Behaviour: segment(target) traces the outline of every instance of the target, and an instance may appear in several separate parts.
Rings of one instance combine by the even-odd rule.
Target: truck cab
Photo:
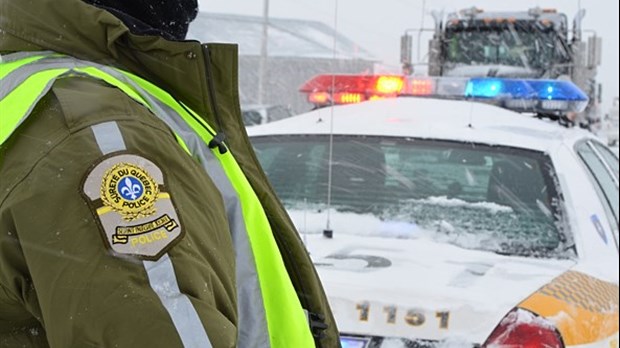
[[[581,21],[585,15],[585,10],[581,10],[575,17],[571,29],[567,15],[554,9],[532,8],[524,11],[502,12],[489,12],[473,7],[449,14],[434,12],[435,25],[428,49],[428,75],[433,76],[460,77],[487,77],[530,78],[554,80],[570,80],[583,90],[589,98],[589,104],[583,112],[569,116],[572,122],[585,128],[595,128],[601,121],[599,108],[600,98],[600,86],[596,81],[597,68],[600,64],[601,48],[601,38],[592,33],[585,41],[582,35]],[[416,64],[425,64],[420,62],[413,63],[411,54],[412,39],[408,29],[401,39],[401,59],[404,73],[412,72]]]
[[[476,77],[483,76],[537,78],[553,78],[569,74],[570,52],[567,36],[567,21],[565,15],[547,11],[542,11],[534,16],[534,12],[500,13],[480,12],[474,9],[469,11],[470,15],[463,18],[453,14],[446,20],[441,50],[442,54],[440,59],[443,63],[436,66],[433,72],[443,76]]]

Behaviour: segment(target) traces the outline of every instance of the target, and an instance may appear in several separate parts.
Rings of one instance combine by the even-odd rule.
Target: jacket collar
[[[205,76],[205,58],[201,44],[196,41],[171,41],[158,36],[140,36],[132,34],[122,21],[109,12],[78,0],[1,0],[0,5],[0,52],[50,50],[103,64],[117,66],[137,74],[163,88],[201,114],[207,115],[206,94],[207,88]]]

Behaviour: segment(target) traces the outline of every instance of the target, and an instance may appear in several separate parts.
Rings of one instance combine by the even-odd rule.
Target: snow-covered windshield
[[[465,65],[507,66],[518,67],[537,72],[541,74],[553,65],[563,63],[565,59],[562,46],[557,34],[551,30],[540,30],[534,27],[510,24],[502,26],[477,26],[465,28],[447,30],[444,43],[445,47],[444,51],[447,69]]]
[[[339,135],[333,138],[331,193],[331,209],[350,219],[367,219],[369,215],[391,225],[414,225],[436,241],[453,243],[465,248],[492,251],[500,253],[541,257],[568,257],[559,210],[559,200],[555,185],[553,170],[547,157],[541,153],[496,146],[404,138]],[[327,208],[328,190],[329,137],[321,135],[258,136],[252,139],[259,159],[275,190],[290,212],[307,211],[309,217]],[[367,228],[362,232],[352,220],[351,228],[340,229],[334,233],[369,235]],[[403,238],[402,234],[386,233],[384,229],[378,229],[374,235]]]

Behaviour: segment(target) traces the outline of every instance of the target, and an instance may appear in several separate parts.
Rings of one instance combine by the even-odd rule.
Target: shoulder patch
[[[175,244],[183,235],[183,230],[171,196],[166,190],[162,171],[152,162],[141,156],[125,153],[118,153],[96,164],[86,175],[82,187],[82,191],[96,219],[103,237],[105,246],[117,254],[135,256],[142,259],[156,260]]]

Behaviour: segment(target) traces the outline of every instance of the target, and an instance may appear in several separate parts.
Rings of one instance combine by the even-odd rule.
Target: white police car
[[[487,79],[453,80],[406,80],[399,77],[373,77],[331,76],[317,78],[303,88],[315,103],[356,102],[398,94],[427,95],[441,92],[453,99],[460,95],[518,109],[544,110],[545,119],[532,118],[497,106],[471,101],[400,97],[321,109],[247,130],[264,169],[296,225],[317,267],[335,314],[345,348],[458,347],[618,347],[619,304],[618,271],[618,158],[597,138],[587,131],[562,126],[548,119],[580,108],[586,98],[571,85],[560,82]]]

